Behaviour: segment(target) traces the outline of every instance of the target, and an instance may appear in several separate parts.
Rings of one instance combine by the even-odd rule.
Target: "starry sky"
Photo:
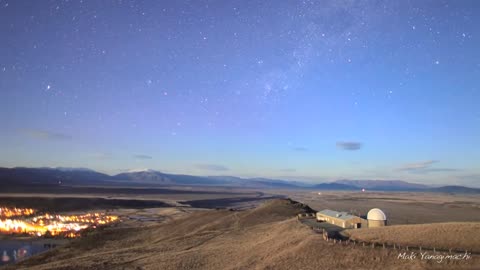
[[[398,179],[427,184],[459,184],[479,187],[480,180],[480,1],[230,1],[52,1],[0,0],[0,167],[40,166],[87,167],[113,175],[130,169],[149,168],[165,172],[204,175],[231,175],[245,177],[267,177],[314,182],[322,182],[340,179]]]

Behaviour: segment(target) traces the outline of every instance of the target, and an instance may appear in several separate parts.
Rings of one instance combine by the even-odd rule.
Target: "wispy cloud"
[[[399,170],[403,170],[406,171],[424,169],[428,168],[433,164],[439,162],[438,160],[426,160],[428,161],[423,161],[411,163],[406,164],[399,168]]]
[[[294,147],[293,150],[295,151],[304,152],[308,151],[308,148],[304,147]]]
[[[204,170],[217,171],[227,171],[230,169],[227,167],[222,165],[216,164],[197,164],[196,167]]]
[[[438,160],[425,160],[427,161],[423,161],[411,163],[406,164],[399,168],[398,169],[398,170],[413,173],[427,173],[446,172],[452,172],[459,171],[458,169],[450,168],[439,168],[431,167],[435,164],[439,162]]]
[[[144,160],[149,159],[153,159],[153,157],[148,155],[138,154],[133,156],[133,157],[137,159],[142,159]]]
[[[474,174],[469,174],[461,175],[457,177],[459,183],[466,184],[464,185],[474,186],[478,188],[480,188],[480,173],[478,174],[472,173]]]
[[[437,172],[455,172],[460,171],[459,169],[451,168],[428,168],[418,171],[424,173]]]
[[[114,158],[113,157],[110,153],[102,152],[99,152],[91,154],[91,157],[97,159],[105,160],[110,159]]]
[[[285,169],[281,169],[278,171],[285,172],[296,172],[297,170],[293,168],[283,168]]]
[[[362,143],[358,142],[346,141],[341,141],[336,143],[336,146],[341,149],[351,151],[359,150],[362,146]]]
[[[73,139],[70,135],[62,133],[38,129],[24,129],[26,130],[22,130],[22,133],[32,138],[43,140],[59,141],[63,141]]]

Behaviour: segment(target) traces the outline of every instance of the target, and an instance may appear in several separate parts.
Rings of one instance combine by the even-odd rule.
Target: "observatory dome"
[[[372,208],[367,214],[367,218],[368,220],[372,220],[385,221],[387,219],[385,213],[381,210],[377,208]]]

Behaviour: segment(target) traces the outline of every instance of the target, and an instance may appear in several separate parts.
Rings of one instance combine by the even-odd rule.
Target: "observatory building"
[[[340,212],[327,209],[317,212],[316,217],[318,222],[327,222],[334,225],[344,228],[349,229],[356,229],[368,226],[367,225],[367,221],[357,216],[350,214],[346,212]]]
[[[367,219],[345,212],[341,212],[327,209],[320,211],[316,213],[316,218],[317,222],[325,222],[347,229],[355,229],[364,228],[381,227],[387,225],[387,219],[385,213],[381,210],[377,208],[374,208],[369,211],[367,215]],[[308,215],[303,216],[299,216],[299,219],[312,218]]]
[[[387,219],[385,213],[381,210],[377,208],[374,208],[370,210],[367,215],[368,225],[369,228],[374,227],[379,227],[386,226],[387,224]]]

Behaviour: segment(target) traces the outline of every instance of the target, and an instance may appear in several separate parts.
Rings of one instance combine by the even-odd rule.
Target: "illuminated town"
[[[38,211],[33,209],[25,208],[16,208],[0,207],[0,233],[17,234],[26,234],[34,236],[58,236],[72,238],[80,236],[81,230],[88,228],[95,228],[100,225],[108,224],[118,220],[118,216],[107,215],[103,213],[91,213],[80,215],[53,215],[49,214],[37,215],[32,215]]]
[[[8,217],[25,216],[29,216],[35,213],[35,210],[30,208],[15,208],[17,207],[12,208],[4,207],[0,207],[0,218]]]

